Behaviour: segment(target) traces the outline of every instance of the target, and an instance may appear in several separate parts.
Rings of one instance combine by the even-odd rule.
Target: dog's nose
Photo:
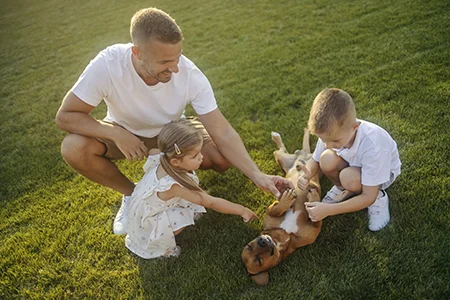
[[[268,242],[266,238],[262,237],[259,237],[258,240],[258,245],[263,248],[263,247],[267,246]]]

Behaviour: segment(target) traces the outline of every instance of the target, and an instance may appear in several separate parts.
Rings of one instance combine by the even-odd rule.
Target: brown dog
[[[320,194],[319,175],[311,179],[309,189],[304,191],[297,188],[286,192],[268,208],[264,220],[262,234],[247,244],[244,248],[241,256],[249,275],[258,285],[266,285],[270,279],[267,270],[275,266],[290,255],[297,248],[313,243],[319,234],[321,229],[322,222],[313,222],[309,219],[304,203],[308,202],[320,201]],[[281,167],[286,173],[286,178],[290,179],[295,187],[297,186],[297,180],[302,172],[301,168],[311,156],[309,141],[309,131],[305,128],[303,140],[303,149],[295,151],[295,154],[289,154],[286,149],[282,141],[281,136],[277,133],[272,133],[272,139],[280,149],[273,153],[276,160]]]

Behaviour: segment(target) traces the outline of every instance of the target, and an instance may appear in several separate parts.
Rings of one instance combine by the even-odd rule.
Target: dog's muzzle
[[[267,247],[270,251],[270,256],[274,255],[275,245],[270,235],[260,235],[262,236],[258,237],[257,242],[258,246],[263,249],[267,249]]]
[[[270,236],[266,235],[261,235],[257,240],[257,242],[258,246],[262,248],[269,247],[273,247],[273,242]]]

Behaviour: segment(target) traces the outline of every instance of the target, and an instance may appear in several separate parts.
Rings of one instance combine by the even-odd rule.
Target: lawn
[[[409,1],[354,0],[242,1],[197,0],[113,1],[3,0],[0,15],[0,98],[2,110],[0,120],[0,299],[450,299],[450,49],[450,2],[445,0]],[[182,252],[180,258],[147,260],[136,257],[124,247],[124,237],[112,235],[112,222],[120,204],[121,194],[84,179],[69,168],[61,158],[59,146],[65,134],[55,126],[54,117],[62,99],[92,58],[107,45],[129,42],[129,20],[137,9],[154,5],[172,14],[184,32],[184,54],[196,63],[209,79],[222,112],[241,136],[253,160],[266,173],[283,175],[272,156],[274,146],[270,139],[271,130],[281,133],[289,150],[293,151],[299,147],[311,104],[316,94],[325,87],[339,87],[350,93],[355,100],[358,117],[378,124],[387,130],[397,142],[402,162],[402,174],[388,191],[391,201],[391,223],[378,233],[368,231],[366,211],[326,218],[316,243],[298,250],[278,267],[270,271],[271,281],[267,287],[256,287],[246,274],[240,259],[241,248],[259,233],[263,222],[243,223],[239,217],[219,214],[211,211],[178,237]],[[202,186],[212,194],[249,206],[262,217],[274,197],[259,190],[236,169],[232,168],[223,174],[207,171],[199,172]],[[136,182],[143,174],[142,163],[118,162],[122,171]],[[93,111],[98,119],[105,115],[105,105]],[[321,186],[325,193],[331,184],[324,178]]]

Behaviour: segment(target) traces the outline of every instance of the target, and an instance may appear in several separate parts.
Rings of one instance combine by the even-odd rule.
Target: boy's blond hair
[[[165,12],[156,8],[146,8],[140,10],[135,13],[131,20],[130,33],[133,43],[147,43],[156,40],[165,43],[175,44],[183,40],[183,35],[181,30],[173,18]]]
[[[330,127],[335,125],[342,126],[347,119],[348,115],[353,112],[356,116],[355,106],[351,97],[348,93],[340,89],[334,88],[326,88],[317,95],[312,105],[308,122],[308,128],[312,134],[323,133],[330,131]]]

